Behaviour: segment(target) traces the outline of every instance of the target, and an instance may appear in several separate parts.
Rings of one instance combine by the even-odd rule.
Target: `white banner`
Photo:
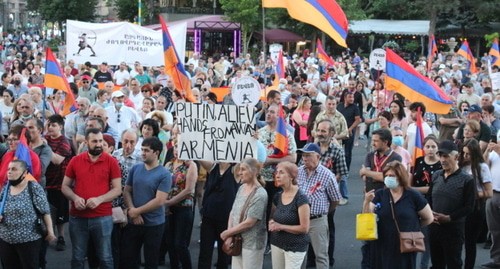
[[[111,65],[119,65],[122,61],[132,66],[137,60],[144,66],[159,66],[164,65],[162,37],[161,29],[157,31],[126,22],[100,23],[91,23],[69,20],[67,22],[66,45],[67,43],[66,59],[72,59],[78,64],[82,64],[88,61],[94,64],[99,64],[102,62],[106,62]],[[184,62],[187,26],[187,23],[181,23],[174,26],[168,26],[169,31],[172,38],[180,60]]]
[[[180,132],[180,136],[177,145],[178,158],[181,160],[200,160],[224,162],[239,162],[248,157],[257,158],[257,152],[256,141],[254,136],[256,129],[254,108],[247,106],[208,104],[184,103],[176,103],[177,123]]]

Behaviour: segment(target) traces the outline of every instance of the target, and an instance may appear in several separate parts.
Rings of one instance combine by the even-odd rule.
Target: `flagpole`
[[[265,23],[265,9],[262,5],[262,44],[264,60],[265,60],[266,52],[266,44]]]

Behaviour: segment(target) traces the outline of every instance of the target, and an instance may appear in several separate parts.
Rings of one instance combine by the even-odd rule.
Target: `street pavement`
[[[337,208],[335,216],[336,233],[335,260],[335,264],[333,268],[340,269],[345,269],[360,268],[361,256],[361,250],[360,252],[361,243],[355,239],[355,222],[356,214],[360,213],[362,207],[363,195],[363,183],[358,174],[359,169],[363,163],[366,156],[365,141],[360,141],[360,145],[354,148],[350,177],[348,184],[350,194],[348,204]],[[48,259],[47,269],[66,269],[70,268],[71,254],[71,243],[68,235],[66,235],[67,250],[60,252],[56,251],[54,247],[50,247],[47,253],[47,261]],[[199,216],[197,212],[195,219],[190,247],[192,258],[193,268],[197,268],[197,264],[199,249]],[[489,261],[489,251],[484,249],[482,244],[478,244],[476,264],[476,268],[481,268],[480,265]],[[264,269],[272,268],[271,259],[271,255],[266,255],[264,261]],[[168,256],[167,259],[167,264],[159,268],[170,268],[168,264]],[[214,248],[214,264],[216,260],[216,251]]]

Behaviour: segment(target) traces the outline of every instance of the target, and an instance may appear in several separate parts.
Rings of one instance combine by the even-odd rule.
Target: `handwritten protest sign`
[[[248,157],[257,157],[255,138],[252,137],[255,133],[255,118],[253,107],[228,105],[185,103],[176,103],[177,123],[180,132],[180,136],[177,147],[179,159],[184,160],[200,160],[226,162],[239,162]]]

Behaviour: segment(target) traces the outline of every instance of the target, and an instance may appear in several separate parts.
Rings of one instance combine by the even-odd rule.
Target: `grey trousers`
[[[329,260],[328,251],[329,239],[328,220],[327,215],[322,216],[324,217],[311,220],[310,223],[309,235],[314,252],[316,256],[316,269],[329,269]],[[302,269],[306,269],[307,258],[305,258],[302,265]]]

